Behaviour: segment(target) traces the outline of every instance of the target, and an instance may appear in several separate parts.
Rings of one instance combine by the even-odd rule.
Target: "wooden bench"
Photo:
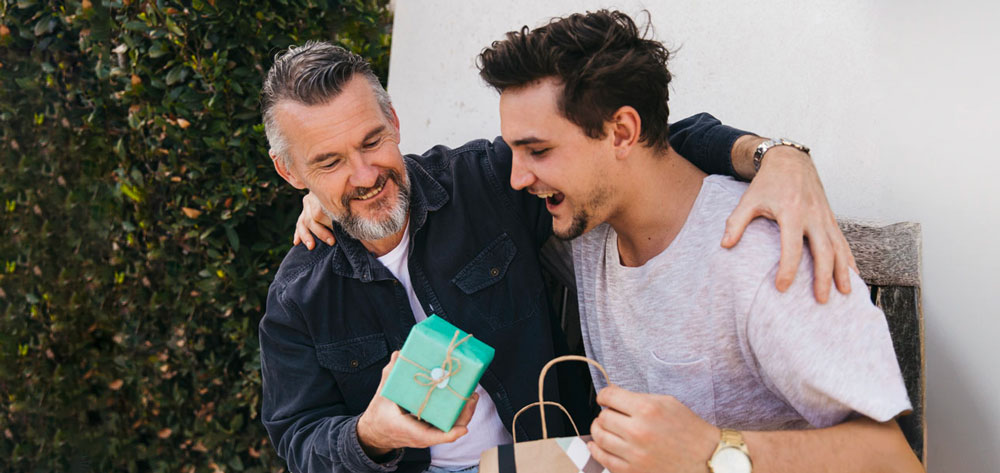
[[[926,460],[924,337],[922,310],[920,298],[921,238],[920,224],[907,222],[883,225],[841,218],[839,224],[852,250],[862,277],[869,288],[872,300],[885,313],[899,364],[914,412],[897,420],[914,453],[926,467]]]

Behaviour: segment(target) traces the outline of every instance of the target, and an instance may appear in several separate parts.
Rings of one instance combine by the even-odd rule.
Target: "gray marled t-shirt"
[[[771,220],[754,219],[734,250],[720,248],[726,220],[747,186],[728,177],[708,176],[683,227],[669,247],[641,267],[622,267],[618,254],[616,233],[606,223],[571,242],[581,311],[582,332],[587,354],[606,368],[613,383],[633,391],[672,395],[707,421],[717,426],[748,430],[770,430],[830,426],[842,421],[854,412],[882,422],[911,409],[883,313],[870,302],[861,279],[853,273],[851,294],[845,296],[834,289],[827,304],[817,304],[812,293],[813,269],[811,255],[805,250],[794,284],[783,294],[774,285],[780,253],[779,229]],[[606,385],[598,372],[592,372],[598,390]]]

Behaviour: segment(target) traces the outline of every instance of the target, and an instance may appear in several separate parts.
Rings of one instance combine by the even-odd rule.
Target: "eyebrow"
[[[539,138],[531,136],[533,137],[528,137],[517,140],[511,144],[516,147],[521,146],[532,144],[540,143],[546,141]]]
[[[312,165],[329,158],[339,157],[342,153],[334,152],[328,152],[315,155],[308,160],[307,165]],[[361,141],[363,143],[384,132],[387,127],[384,125],[380,125],[368,132]]]

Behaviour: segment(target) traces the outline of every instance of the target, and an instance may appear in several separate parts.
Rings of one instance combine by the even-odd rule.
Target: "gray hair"
[[[274,154],[281,158],[287,167],[290,163],[288,152],[288,143],[276,121],[275,112],[276,105],[282,101],[288,100],[309,106],[323,104],[339,95],[345,85],[356,74],[360,74],[370,83],[380,108],[387,118],[392,119],[391,99],[363,57],[328,42],[308,41],[300,46],[292,46],[276,55],[274,64],[268,72],[261,89],[261,109],[266,136],[270,147]]]

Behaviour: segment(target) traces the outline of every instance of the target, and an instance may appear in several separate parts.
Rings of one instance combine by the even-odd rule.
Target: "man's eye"
[[[530,150],[530,154],[533,156],[538,157],[544,156],[551,148],[543,148],[545,149],[534,150]]]
[[[332,160],[322,165],[321,168],[326,169],[331,169],[335,167],[339,164],[340,160],[338,159],[336,160]]]
[[[378,137],[378,139],[363,144],[363,148],[366,149],[372,149],[376,147],[381,143],[382,139]]]

